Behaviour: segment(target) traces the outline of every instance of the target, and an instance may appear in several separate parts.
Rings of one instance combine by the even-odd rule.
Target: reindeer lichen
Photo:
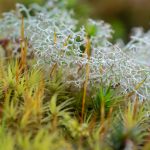
[[[8,38],[13,44],[13,48],[14,52],[19,47],[20,43],[20,17],[24,14],[25,30],[25,37],[27,38],[29,46],[29,52],[33,51],[37,58],[37,64],[44,64],[50,68],[57,64],[57,66],[63,69],[67,76],[65,80],[66,84],[73,84],[80,87],[82,86],[85,80],[86,76],[85,69],[88,63],[90,68],[89,77],[89,84],[93,85],[96,84],[104,83],[107,85],[112,84],[112,86],[119,84],[122,92],[125,93],[129,91],[134,91],[142,99],[146,99],[150,98],[150,80],[149,55],[150,43],[149,39],[150,35],[149,31],[145,34],[141,29],[135,30],[135,34],[131,35],[131,41],[123,48],[113,44],[109,40],[111,37],[113,32],[110,25],[102,21],[88,20],[87,25],[83,26],[79,29],[77,29],[77,21],[78,20],[74,19],[72,11],[68,11],[59,7],[54,7],[55,4],[49,3],[50,7],[48,9],[47,4],[43,7],[36,5],[31,5],[28,9],[24,6],[18,3],[16,11],[5,13],[0,21],[0,26],[1,38]],[[86,49],[87,39],[88,38],[90,42],[90,58],[86,52],[85,54]],[[69,78],[70,75],[73,78]],[[139,84],[141,86],[137,88]]]

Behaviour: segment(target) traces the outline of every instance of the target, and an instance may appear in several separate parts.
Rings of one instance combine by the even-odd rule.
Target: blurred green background
[[[88,17],[90,17],[96,19],[102,19],[110,23],[115,31],[114,37],[115,39],[119,38],[123,38],[126,42],[127,41],[132,28],[136,26],[140,26],[144,27],[145,31],[149,29],[150,17],[150,0],[67,0],[69,5],[68,8],[73,8],[77,14],[77,17],[81,19],[84,18],[83,20]],[[15,8],[15,3],[18,2],[26,4],[24,5],[28,5],[31,3],[36,2],[40,4],[42,4],[46,2],[46,0],[0,0],[0,13],[10,10],[14,8]]]

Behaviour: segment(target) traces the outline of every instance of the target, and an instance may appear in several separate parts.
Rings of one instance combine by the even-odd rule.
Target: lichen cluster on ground
[[[2,54],[0,61],[0,143],[2,150],[61,150],[65,149],[70,150],[74,150],[78,149],[83,150],[137,150],[141,149],[146,150],[150,150],[150,124],[149,119],[150,101],[150,83],[149,50],[150,46],[149,42],[150,32],[145,33],[140,29],[136,29],[131,37],[131,41],[126,45],[122,45],[118,43],[114,44],[109,41],[113,32],[110,25],[100,21],[88,20],[86,24],[78,28],[78,22],[74,17],[74,12],[65,10],[65,3],[59,4],[49,3],[44,6],[33,4],[27,9],[23,4],[17,4],[17,10],[6,13],[0,20],[0,42]]]

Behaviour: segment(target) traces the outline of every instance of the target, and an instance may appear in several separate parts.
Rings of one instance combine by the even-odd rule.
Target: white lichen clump
[[[150,31],[149,31],[145,33],[144,34],[143,28],[137,28],[133,29],[133,34],[131,36],[131,41],[126,45],[125,49],[131,56],[132,54],[132,56],[138,63],[148,66],[150,66]]]
[[[140,29],[136,29],[134,33],[131,37],[131,40],[125,47],[121,48],[109,42],[109,38],[110,38],[113,32],[109,24],[107,24],[102,21],[95,21],[90,19],[87,24],[94,29],[94,33],[88,38],[86,27],[82,26],[78,31],[76,27],[78,21],[72,18],[73,13],[65,10],[58,7],[53,7],[54,4],[49,3],[45,7],[41,7],[37,5],[33,5],[28,9],[18,3],[16,11],[4,14],[4,17],[0,21],[0,28],[1,38],[8,38],[15,43],[16,39],[20,39],[20,30],[21,22],[20,17],[22,13],[26,16],[24,20],[25,24],[25,35],[28,40],[30,46],[29,51],[33,51],[37,58],[37,64],[43,64],[48,65],[51,69],[56,63],[58,67],[62,68],[68,77],[65,81],[68,84],[73,84],[80,87],[82,86],[85,80],[86,76],[86,65],[89,64],[90,71],[89,74],[89,84],[93,85],[96,84],[104,83],[108,85],[111,83],[112,86],[119,84],[122,92],[125,93],[129,91],[134,91],[142,99],[150,99],[150,58],[149,60],[150,52],[150,31],[145,33]],[[82,51],[86,49],[87,41],[89,41],[90,47],[90,56],[86,53]],[[140,84],[141,84],[140,88],[135,88]],[[34,15],[31,15],[31,12],[34,12]]]

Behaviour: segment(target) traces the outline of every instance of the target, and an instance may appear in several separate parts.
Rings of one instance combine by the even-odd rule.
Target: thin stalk
[[[54,45],[56,45],[57,41],[57,35],[55,31],[54,32]]]
[[[27,41],[25,40],[24,29],[24,19],[22,16],[21,25],[21,32],[20,30],[21,34],[21,60],[20,64],[21,66],[21,70],[26,70],[26,66],[27,62],[26,58],[27,54]]]
[[[86,65],[86,78],[84,84],[83,94],[82,103],[82,107],[81,118],[81,122],[83,122],[85,109],[85,105],[87,90],[88,82],[89,78],[90,68],[89,64],[90,56],[90,41],[88,37],[87,36],[87,40],[85,52],[88,56],[88,63]]]

